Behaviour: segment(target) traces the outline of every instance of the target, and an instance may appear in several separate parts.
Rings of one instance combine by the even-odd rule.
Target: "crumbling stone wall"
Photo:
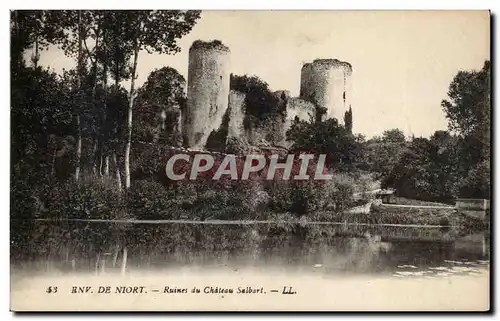
[[[246,129],[245,135],[249,143],[253,145],[259,146],[263,146],[280,145],[286,140],[284,128],[285,124],[285,117],[280,114],[273,114],[273,115],[260,122],[254,126]]]
[[[286,131],[290,126],[292,121],[297,117],[301,120],[308,121],[314,120],[316,113],[316,106],[312,103],[301,98],[296,97],[292,97],[287,101],[286,110],[286,116],[287,114],[286,121],[287,125],[286,126]]]
[[[228,112],[229,116],[228,137],[241,138],[245,135],[244,123],[245,113],[245,94],[234,90],[231,90],[229,94],[229,101]]]

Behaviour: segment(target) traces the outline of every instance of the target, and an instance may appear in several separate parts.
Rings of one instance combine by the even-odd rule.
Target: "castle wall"
[[[245,116],[245,94],[237,91],[231,90],[229,94],[229,117],[228,134],[228,138],[231,137],[239,138],[245,135],[244,125],[243,121]]]
[[[287,133],[296,117],[298,117],[299,120],[308,121],[308,122],[315,117],[316,112],[316,108],[314,104],[303,99],[295,97],[289,97],[286,102],[286,118],[283,124],[282,132],[283,141],[278,142],[281,147],[290,148],[293,143],[292,141],[287,141]]]
[[[336,118],[342,125],[344,121],[344,113],[349,109],[351,90],[350,78],[352,73],[352,68],[349,63],[340,61],[336,59],[318,59],[310,63],[304,64],[301,71],[301,77],[300,98],[307,100],[327,110],[326,118]]]
[[[296,116],[301,120],[308,121],[308,123],[311,119],[314,119],[316,110],[315,105],[310,102],[303,99],[293,97],[295,98],[289,98],[287,102],[286,109],[287,116],[285,126],[285,133],[290,127]]]
[[[186,111],[183,115],[182,119],[183,127],[182,125],[184,139],[186,147],[200,149],[204,147],[211,132],[218,129],[221,124],[223,116],[228,106],[229,94],[230,60],[230,50],[218,41],[210,42],[195,41],[191,47],[189,53],[188,79],[187,102]]]
[[[253,126],[245,131],[245,136],[248,142],[253,145],[258,146],[269,146],[273,144],[278,144],[285,141],[284,128],[285,125],[283,117],[277,114],[272,117],[267,118],[256,126]]]

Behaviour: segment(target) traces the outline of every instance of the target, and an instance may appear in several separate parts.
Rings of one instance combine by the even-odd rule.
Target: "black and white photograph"
[[[14,312],[112,311],[116,312],[291,311],[368,312],[382,311],[485,312],[490,310],[492,108],[491,103],[491,11],[485,10],[107,10],[10,10],[10,310]]]

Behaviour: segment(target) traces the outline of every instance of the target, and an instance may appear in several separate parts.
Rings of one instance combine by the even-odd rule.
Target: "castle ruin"
[[[263,129],[246,131],[243,125],[245,114],[245,94],[230,90],[230,49],[217,40],[206,42],[198,40],[193,43],[189,52],[187,106],[182,116],[182,133],[184,138],[185,146],[192,149],[204,149],[211,133],[219,131],[225,114],[229,119],[227,137],[244,141],[254,145],[260,145],[268,134]],[[280,104],[284,104],[286,112],[286,118],[281,126],[282,135],[271,142],[277,145],[286,146],[284,137],[292,122],[297,117],[302,120],[309,121],[316,118],[318,107],[326,109],[326,118],[336,118],[340,124],[344,124],[344,115],[350,108],[350,77],[352,73],[352,68],[350,64],[336,59],[317,59],[310,63],[304,64],[301,71],[300,88],[300,97],[291,97],[289,91],[283,90],[273,92]]]
[[[350,100],[352,67],[349,63],[333,59],[317,59],[310,63],[304,64],[301,71],[301,76],[300,97],[315,104],[319,107],[326,109],[326,118],[336,118],[343,125],[344,115],[349,109],[351,104]]]
[[[222,118],[228,106],[230,78],[230,50],[219,41],[205,42],[199,41],[195,41],[190,48],[189,53],[187,104],[186,112],[182,115],[182,122],[183,136],[187,146],[194,148],[202,148],[204,147],[211,132],[218,129],[222,121]]]

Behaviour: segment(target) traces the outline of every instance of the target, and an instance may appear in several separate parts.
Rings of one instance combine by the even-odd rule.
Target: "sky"
[[[480,69],[485,61],[490,59],[490,19],[488,11],[203,11],[201,18],[189,34],[178,41],[182,51],[174,55],[140,53],[138,65],[138,86],[144,82],[151,71],[166,66],[174,67],[187,79],[189,46],[196,40],[219,40],[231,49],[231,72],[240,75],[246,74],[258,76],[267,82],[272,90],[289,90],[293,96],[298,96],[300,84],[300,71],[303,63],[319,58],[335,58],[349,62],[353,66],[352,85],[353,131],[369,137],[380,135],[386,129],[399,128],[409,136],[430,136],[434,131],[447,129],[447,121],[441,107],[441,100],[446,99],[449,85],[458,71]],[[66,57],[56,47],[42,53],[40,63],[58,71],[74,67],[74,60]]]

